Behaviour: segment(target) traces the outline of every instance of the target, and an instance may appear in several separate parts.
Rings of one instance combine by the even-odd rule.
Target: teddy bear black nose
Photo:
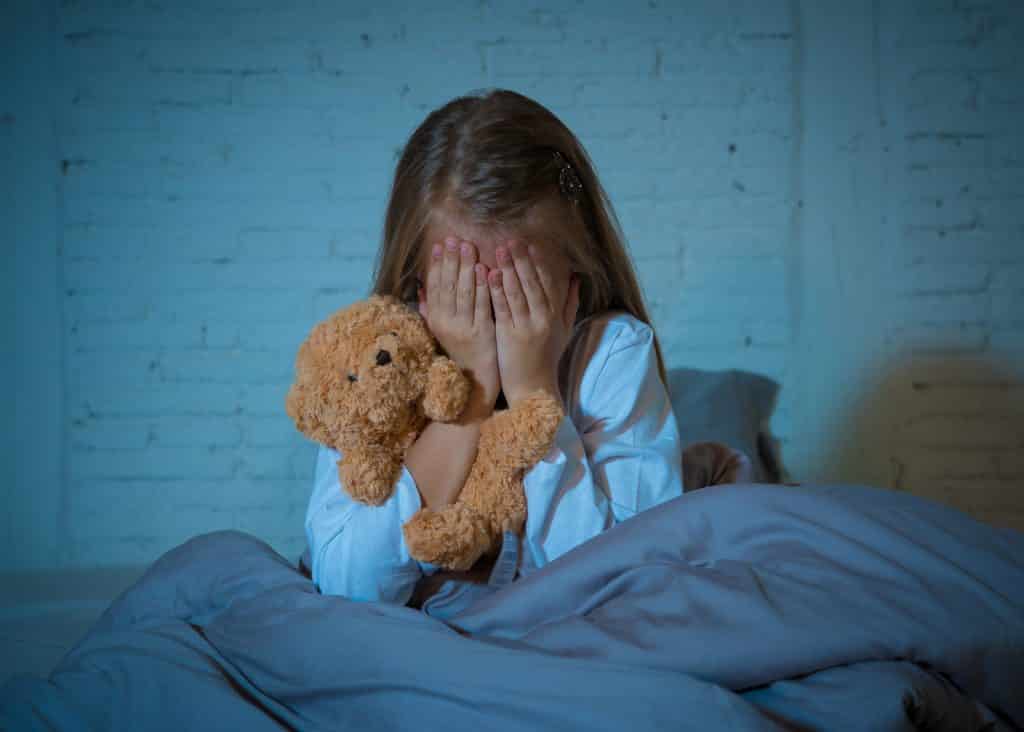
[[[380,366],[386,365],[391,362],[391,354],[386,350],[381,349],[377,352],[376,357],[376,364]]]

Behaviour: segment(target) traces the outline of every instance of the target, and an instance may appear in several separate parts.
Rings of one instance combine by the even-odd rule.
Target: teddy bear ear
[[[325,436],[322,424],[316,413],[316,383],[311,372],[313,355],[310,343],[314,338],[323,337],[325,330],[318,326],[300,346],[295,363],[295,378],[285,398],[285,411],[300,432],[312,439],[322,441]]]
[[[297,381],[290,389],[285,400],[285,409],[287,414],[293,421],[297,430],[311,440],[320,443],[333,446],[335,437],[324,424],[316,407],[317,401],[311,386]]]

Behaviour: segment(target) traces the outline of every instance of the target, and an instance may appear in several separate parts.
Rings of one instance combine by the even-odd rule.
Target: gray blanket
[[[956,510],[906,494],[857,486],[805,487],[724,486],[688,494],[634,517],[528,576],[475,602],[444,623],[411,608],[322,596],[294,566],[256,538],[233,531],[202,535],[170,551],[114,603],[46,680],[20,675],[0,689],[0,727],[18,729],[309,729],[437,730],[858,729],[1010,729],[1024,722],[1024,534],[981,524]]]

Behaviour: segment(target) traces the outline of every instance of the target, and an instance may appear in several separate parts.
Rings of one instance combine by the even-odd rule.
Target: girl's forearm
[[[477,450],[481,423],[492,414],[494,400],[490,399],[477,388],[473,392],[462,416],[456,423],[430,422],[406,453],[405,464],[415,481],[424,507],[438,509],[455,502],[468,475]]]

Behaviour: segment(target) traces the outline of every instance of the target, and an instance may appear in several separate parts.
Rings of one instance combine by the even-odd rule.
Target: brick
[[[998,477],[999,461],[1003,453],[997,452],[959,451],[916,449],[902,449],[899,455],[900,461],[906,466],[905,480],[914,485],[926,485],[930,482],[947,479],[968,480],[984,480]]]
[[[75,500],[75,514],[83,520],[74,522],[73,535],[74,540],[93,540],[108,541],[115,539],[162,537],[174,538],[180,543],[198,534],[232,528],[234,508],[228,506],[204,505],[180,505],[173,494],[157,491],[148,491],[142,495],[119,495],[114,498],[121,507],[120,512],[109,511],[109,504],[93,501]]]
[[[140,350],[116,354],[103,351],[79,352],[73,351],[65,354],[65,370],[68,386],[72,388],[78,388],[84,385],[95,384],[101,385],[120,384],[127,387],[151,385],[159,380],[160,356],[158,352],[153,350]]]
[[[362,298],[368,296],[368,286],[343,285],[338,287],[322,288],[314,297],[313,314],[308,324],[310,329],[315,322],[325,319],[339,309],[347,306]],[[365,281],[369,284],[369,272],[365,271]]]
[[[686,285],[701,288],[717,288],[723,293],[756,291],[765,294],[781,291],[786,281],[786,262],[780,257],[775,256],[713,257],[697,257],[688,252],[684,264],[684,281]]]
[[[205,72],[223,72],[249,74],[280,72],[304,72],[310,70],[313,64],[311,43],[301,38],[293,41],[223,40],[217,43],[202,40],[156,39],[148,40],[145,46],[143,62],[150,71]]]
[[[132,258],[145,256],[149,248],[149,230],[143,227],[96,226],[89,224],[72,224],[64,227],[61,248],[62,255],[69,259]]]
[[[985,228],[994,232],[1001,232],[1008,236],[1016,237],[1018,241],[1024,229],[1024,209],[1018,205],[1014,205],[1010,202],[993,200],[981,200],[976,203],[978,219]]]
[[[227,418],[220,416],[178,416],[162,415],[159,419],[153,421],[151,426],[152,444],[156,447],[238,447],[242,440],[242,429],[235,417]]]
[[[563,118],[563,122],[579,136],[587,138],[608,138],[617,139],[629,136],[660,136],[663,131],[662,113],[655,108],[645,108],[634,111],[624,107],[609,107],[601,109],[587,108],[573,108]]]
[[[908,165],[947,168],[960,168],[983,167],[987,164],[989,141],[987,135],[970,134],[953,131],[926,131],[912,131],[907,137],[906,158]]]
[[[204,291],[155,293],[151,296],[152,312],[158,316],[170,319],[185,318],[200,318],[205,323],[224,322],[236,324],[310,322],[314,319],[312,305],[313,291],[307,288],[299,289],[286,289],[282,286],[278,288],[221,290],[212,289]]]
[[[209,324],[206,328],[206,345],[211,348],[238,348],[255,351],[266,350],[289,352],[296,352],[301,342],[307,335],[311,324],[297,322],[281,323],[232,323],[218,322]]]
[[[886,341],[894,351],[908,350],[913,354],[946,354],[979,353],[985,351],[989,344],[988,326],[977,323],[964,323],[957,325],[940,325],[934,326],[920,325],[895,328],[887,334]]]
[[[163,261],[158,270],[146,262],[116,261],[110,262],[72,261],[65,264],[65,283],[67,287],[87,291],[106,290],[121,287],[163,292],[171,292],[182,289],[251,288],[266,289],[299,287],[314,288],[338,287],[347,284],[358,287],[367,282],[372,263],[369,259],[340,260],[337,266],[331,261],[288,259],[272,263],[232,259],[224,261],[198,262]]]
[[[684,240],[684,248],[690,256],[702,259],[716,257],[740,258],[769,256],[781,258],[786,255],[784,248],[786,244],[781,234],[760,229],[730,228],[696,232],[687,235]]]
[[[244,106],[283,108],[312,108],[349,107],[361,100],[398,95],[403,85],[397,80],[384,80],[367,75],[360,75],[321,72],[317,73],[290,74],[282,73],[247,76],[241,79],[234,101]]]
[[[896,287],[896,291],[916,295],[929,295],[953,293],[978,293],[986,291],[992,283],[993,275],[991,268],[985,264],[968,263],[948,264],[928,262],[916,265],[907,269]]]
[[[491,57],[494,77],[500,79],[507,75],[550,74],[599,74],[605,77],[620,75],[647,74],[653,71],[655,62],[654,50],[649,44],[626,38],[602,37],[552,42],[527,42],[500,44],[494,47]]]
[[[954,266],[984,262],[993,265],[993,271],[998,272],[998,265],[1020,261],[1024,261],[1024,249],[1019,238],[1005,233],[983,231],[976,227],[970,230],[951,230],[931,228],[909,229],[901,235],[899,261],[904,264],[915,266],[922,264],[938,265],[944,263]]]
[[[162,380],[174,382],[214,382],[236,384],[249,384],[281,381],[290,377],[293,366],[294,353],[282,351],[243,351],[239,349],[173,351],[161,355],[159,368]]]
[[[96,417],[84,420],[74,419],[69,430],[70,443],[73,448],[128,449],[138,449],[145,448],[151,440],[151,423],[147,420],[142,420],[135,418],[101,418]]]
[[[253,447],[240,449],[239,475],[244,478],[257,479],[294,479],[298,477],[294,469],[292,458],[298,447],[270,447],[265,446],[257,448]]]
[[[1024,135],[1018,132],[1006,132],[992,138],[990,142],[991,149],[990,158],[991,166],[1014,166],[1019,167],[1024,166]],[[1013,112],[1007,107],[1007,114],[1012,117]]]
[[[301,533],[305,511],[305,505],[297,502],[292,502],[287,504],[263,507],[241,508],[233,511],[233,528],[261,537],[274,536],[281,536],[288,533]],[[296,559],[301,554],[302,548],[297,551],[291,550],[292,558]]]
[[[976,323],[988,321],[991,311],[991,297],[988,292],[979,293],[953,293],[898,296],[892,301],[891,308],[892,322],[896,324],[929,324]]]
[[[145,319],[149,316],[151,308],[145,295],[108,292],[91,294],[85,293],[72,293],[65,292],[63,300],[65,313],[71,322],[91,322],[136,321]]]
[[[92,381],[72,387],[68,395],[68,406],[72,418],[143,417],[160,418],[165,416],[182,415],[204,416],[211,415],[229,416],[244,413],[244,408],[246,387],[220,383],[158,383],[143,387],[115,383]]]
[[[160,105],[190,104],[197,105],[228,104],[231,100],[231,82],[227,77],[175,72],[147,72],[119,70],[114,72],[91,72],[73,73],[68,79],[68,86],[77,100],[90,104],[107,103],[122,104],[131,100]]]
[[[77,477],[95,479],[176,479],[195,478],[216,479],[230,477],[234,472],[239,458],[234,451],[206,447],[164,448],[152,446],[144,449],[114,449],[70,450],[68,454],[69,471]]]
[[[98,351],[110,353],[112,358],[116,358],[115,354],[139,349],[176,348],[198,348],[202,346],[202,324],[193,322],[171,322],[134,321],[130,322],[73,324],[68,335],[68,347],[73,351]]]
[[[240,108],[215,106],[211,107],[161,107],[155,110],[160,129],[183,139],[228,142],[237,138],[251,138],[299,140],[313,138],[326,138],[330,129],[330,121],[323,110],[298,108],[262,109],[258,114]]]
[[[293,447],[301,442],[302,436],[282,409],[281,414],[271,418],[250,418],[247,422],[245,445],[255,447]],[[282,406],[285,401],[282,397]]]
[[[907,109],[926,108],[936,104],[952,103],[958,105],[969,105],[980,90],[980,85],[976,76],[959,70],[946,71],[927,69],[913,73],[907,83],[905,102]]]
[[[185,7],[176,3],[165,6],[150,4],[134,6],[125,6],[121,3],[83,4],[62,4],[57,15],[57,31],[61,36],[114,35],[137,36],[141,38],[187,38],[219,40],[229,35],[234,18],[229,14],[210,12],[210,8],[203,6]]]
[[[245,385],[244,390],[239,400],[242,412],[253,417],[272,417],[279,418],[285,414],[285,400],[294,376],[293,371],[285,378],[274,383]],[[294,361],[289,367],[294,368]]]
[[[88,105],[82,102],[68,105],[58,123],[58,128],[68,134],[77,135],[100,132],[104,133],[130,131],[149,133],[155,132],[158,127],[158,110],[137,101],[132,100],[121,104]]]
[[[1018,416],[996,413],[978,414],[973,411],[967,413],[926,415],[910,418],[898,428],[901,440],[910,445],[936,449],[954,447],[992,450],[1015,448],[1024,443],[1024,421]]]
[[[784,297],[765,298],[760,290],[737,290],[725,295],[715,286],[700,288],[693,286],[688,286],[682,290],[675,317],[685,320],[713,318],[720,318],[724,320],[760,318],[774,320],[788,316],[788,308]],[[783,292],[784,288],[776,286],[777,293]]]

